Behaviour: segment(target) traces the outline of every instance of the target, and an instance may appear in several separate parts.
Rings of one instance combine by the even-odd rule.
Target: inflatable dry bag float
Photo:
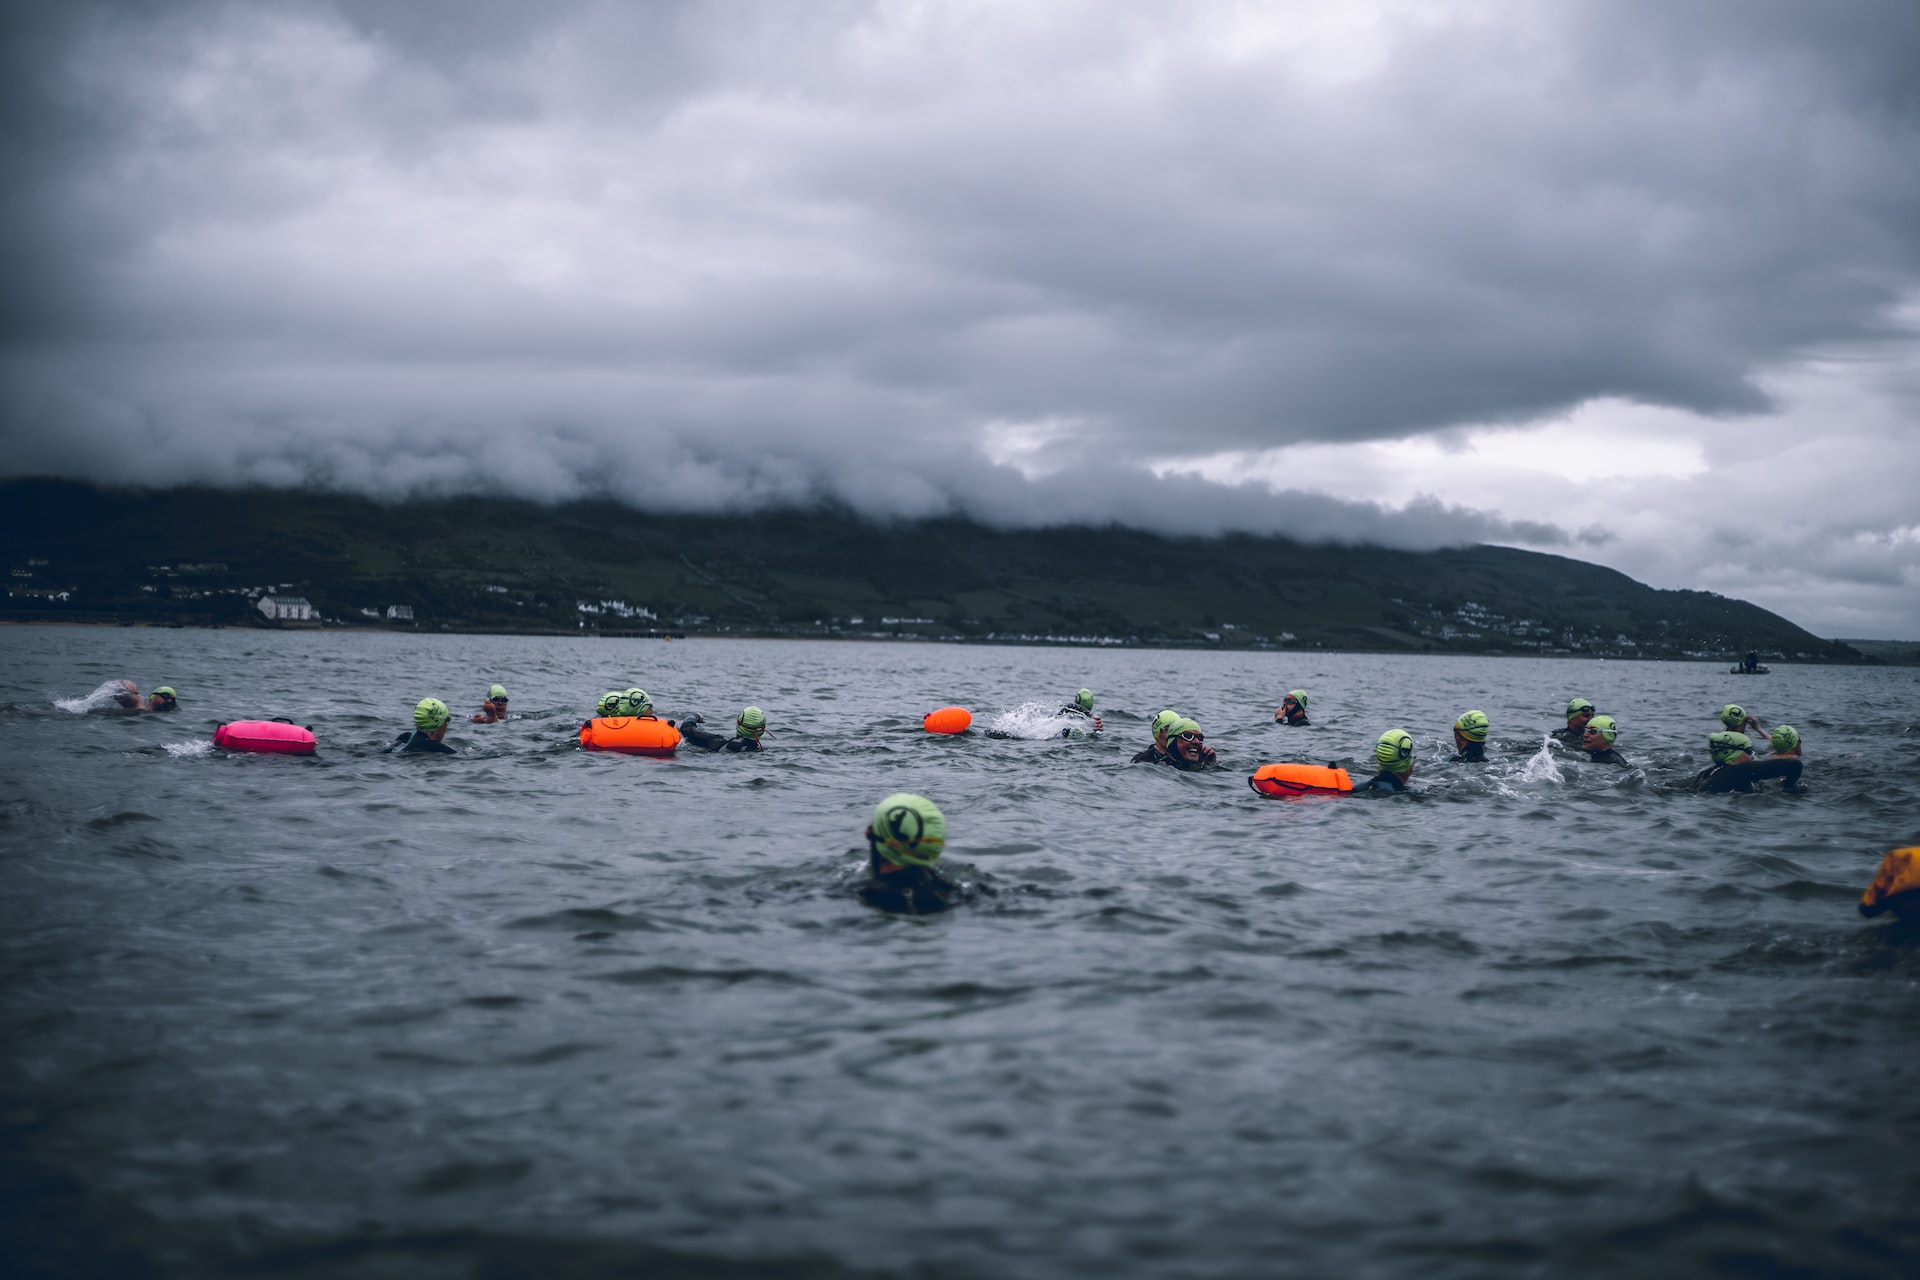
[[[579,730],[579,743],[583,750],[661,757],[673,755],[681,740],[679,731],[666,721],[652,716],[634,717],[607,717],[591,719]]]
[[[315,736],[310,729],[281,720],[239,721],[222,724],[214,731],[213,742],[216,747],[230,751],[275,754],[314,755],[317,745]]]
[[[1273,763],[1262,766],[1249,779],[1250,788],[1264,795],[1281,798],[1318,794],[1333,794],[1350,793],[1353,789],[1351,777],[1345,768],[1298,763]]]
[[[972,720],[971,712],[959,706],[949,706],[927,713],[923,721],[924,730],[930,734],[951,735],[963,733],[969,728]]]

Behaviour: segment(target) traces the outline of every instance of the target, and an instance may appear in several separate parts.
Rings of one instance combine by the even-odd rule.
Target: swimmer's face
[[[1581,711],[1569,717],[1567,722],[1570,727],[1584,729],[1587,724],[1595,715],[1595,711],[1590,709]]]
[[[1177,735],[1171,742],[1172,747],[1184,760],[1199,760],[1204,742],[1204,734],[1188,731]]]
[[[1456,746],[1456,751],[1464,753],[1472,741],[1460,732],[1458,728],[1453,729],[1453,736]]]
[[[1589,728],[1585,730],[1581,748],[1590,751],[1597,751],[1606,750],[1610,745],[1598,731]]]
[[[509,699],[506,697],[493,698],[488,700],[491,705],[496,709],[502,711],[506,710],[508,705]]]

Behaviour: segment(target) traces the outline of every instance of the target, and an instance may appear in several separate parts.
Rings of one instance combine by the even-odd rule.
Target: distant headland
[[[1730,661],[1753,649],[1769,661],[1869,662],[1888,658],[1815,636],[1763,608],[1708,592],[1653,589],[1618,572],[1564,557],[1485,545],[1413,553],[1246,535],[1176,539],[1117,525],[1004,530],[953,518],[881,525],[835,509],[707,516],[653,516],[606,501],[547,506],[509,499],[471,498],[386,504],[348,495],[276,490],[111,490],[57,479],[0,480],[0,548],[10,575],[0,619],[191,626],[328,627],[476,632],[856,637],[1159,647],[1606,656]]]

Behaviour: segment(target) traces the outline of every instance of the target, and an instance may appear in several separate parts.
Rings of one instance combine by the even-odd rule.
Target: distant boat
[[[1763,675],[1770,674],[1770,668],[1764,665],[1758,665],[1752,668],[1748,668],[1743,665],[1736,665],[1730,669],[1730,674],[1741,675]]]

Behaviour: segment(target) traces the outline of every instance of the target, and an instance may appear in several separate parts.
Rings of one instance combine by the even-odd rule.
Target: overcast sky
[[[962,511],[1000,524],[1111,519],[1177,534],[1235,528],[1414,547],[1483,539],[1579,556],[1662,586],[1704,588],[1756,601],[1824,635],[1920,637],[1920,3],[1798,2],[1127,3],[565,2],[63,3],[8,5],[0,41],[0,471],[121,481],[307,484],[391,496],[479,491],[552,499],[607,493],[647,509],[726,510],[834,499],[881,518]]]

